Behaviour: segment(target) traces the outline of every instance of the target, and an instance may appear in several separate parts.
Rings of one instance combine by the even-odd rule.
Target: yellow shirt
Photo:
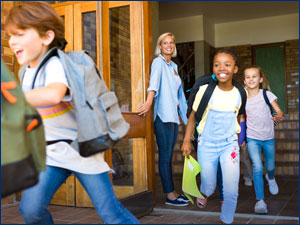
[[[198,134],[202,134],[204,128],[208,113],[208,107],[210,107],[216,110],[220,111],[224,111],[235,110],[236,108],[237,101],[240,94],[238,90],[235,86],[231,91],[224,91],[220,89],[217,85],[214,91],[214,96],[213,103],[212,105],[208,104],[203,114],[202,119],[197,127]],[[197,110],[203,95],[208,85],[208,84],[200,86],[200,87],[196,95],[193,105],[192,109],[196,112]],[[236,118],[236,132],[240,134],[240,127],[238,122]],[[241,108],[242,101],[240,101],[240,105],[237,107]]]

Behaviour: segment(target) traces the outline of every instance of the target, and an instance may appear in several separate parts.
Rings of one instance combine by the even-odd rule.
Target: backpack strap
[[[46,63],[51,57],[57,55],[57,48],[55,47],[51,49],[50,49],[46,55],[44,57],[40,63],[35,73],[32,84],[32,89],[34,89],[35,82],[38,74],[40,70]]]
[[[271,114],[272,114],[274,109],[273,108],[271,105],[266,93],[268,89],[263,89],[263,96],[266,103],[269,107],[270,109]]]
[[[202,97],[201,101],[199,105],[195,116],[196,118],[196,123],[198,124],[201,120],[204,112],[206,108],[210,98],[211,97],[214,90],[218,82],[212,79],[211,79]]]
[[[186,114],[188,118],[192,110],[192,106],[196,95],[198,91],[200,86],[206,84],[207,84],[213,79],[212,75],[205,75],[207,76],[203,76],[197,79],[195,83],[192,88],[192,89],[186,91],[188,92],[190,91],[189,97],[187,102],[188,104],[187,112]]]
[[[238,89],[241,96],[242,102],[241,106],[239,110],[238,115],[241,115],[245,113],[245,108],[246,104],[247,96],[246,92],[243,86],[239,83],[233,80],[233,82],[232,82],[234,86]]]

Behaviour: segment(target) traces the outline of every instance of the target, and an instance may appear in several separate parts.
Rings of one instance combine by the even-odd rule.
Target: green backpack
[[[22,91],[15,78],[13,77],[3,61],[1,59],[1,198],[35,185],[38,181],[39,172],[45,170],[46,150],[46,144],[42,120],[36,109],[26,102]]]

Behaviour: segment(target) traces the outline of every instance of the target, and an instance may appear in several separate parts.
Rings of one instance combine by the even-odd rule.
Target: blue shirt
[[[155,121],[157,114],[163,122],[171,122],[175,123],[180,124],[178,113],[185,124],[187,124],[187,116],[186,118],[187,106],[186,100],[181,83],[177,92],[176,79],[174,73],[174,69],[178,74],[177,66],[172,60],[169,64],[162,55],[160,55],[154,59],[151,66],[150,83],[149,87],[146,92],[155,91],[154,100],[154,119]],[[179,109],[177,104],[179,101]]]

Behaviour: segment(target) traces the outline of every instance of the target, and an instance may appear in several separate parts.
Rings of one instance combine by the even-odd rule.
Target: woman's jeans
[[[263,165],[261,155],[261,150],[263,150],[263,153],[265,161],[265,166],[268,176],[270,179],[274,178],[275,172],[275,139],[273,139],[265,141],[256,140],[256,139],[247,138],[248,146],[248,151],[252,161],[253,167],[253,179],[256,196],[256,200],[264,199],[264,192],[263,171]]]
[[[156,137],[156,141],[158,146],[159,158],[159,171],[163,188],[164,193],[169,193],[174,191],[174,186],[172,176],[172,161],[174,149],[174,147],[176,143],[178,131],[178,124],[169,122],[170,123],[165,123],[157,116],[154,123],[154,129]]]
[[[53,196],[58,189],[72,173],[76,176],[87,192],[95,207],[96,211],[104,222],[110,224],[138,224],[139,222],[119,201],[116,197],[114,192],[107,172],[99,174],[83,174],[65,169],[51,166],[47,166],[45,171],[42,171],[39,176],[39,180],[38,184],[25,190],[22,197],[19,210],[26,224],[52,224],[53,220],[51,215],[47,208]]]

